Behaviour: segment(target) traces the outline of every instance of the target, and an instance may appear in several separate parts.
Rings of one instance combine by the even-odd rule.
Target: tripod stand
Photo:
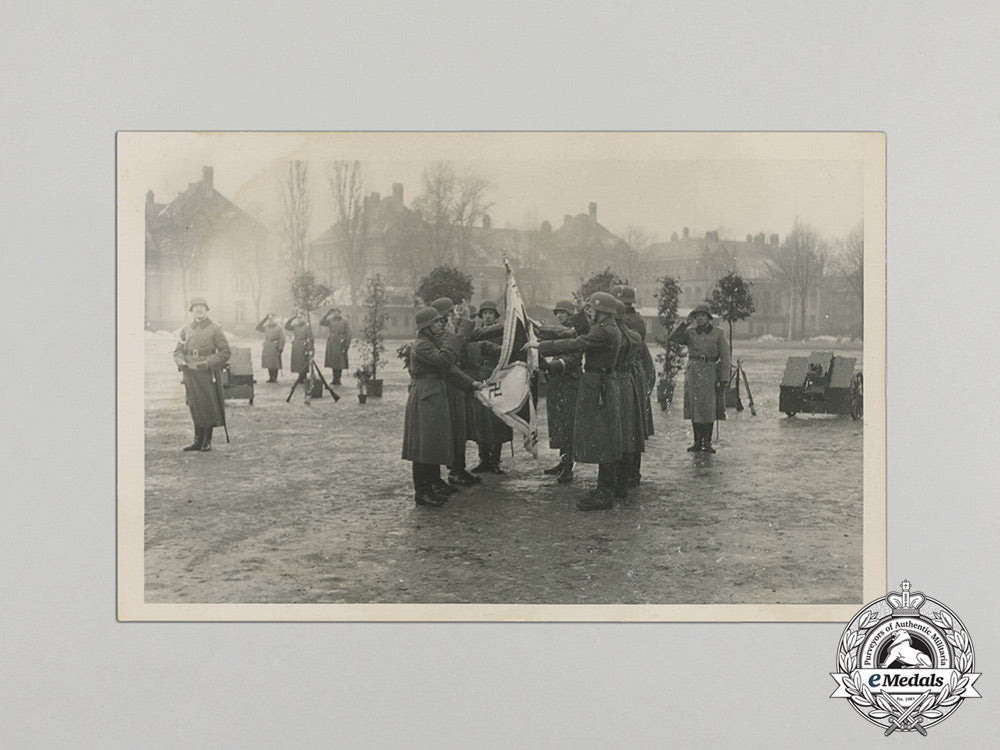
[[[323,385],[333,398],[335,402],[339,401],[340,397],[332,388],[326,380],[320,369],[314,359],[313,352],[310,351],[307,356],[307,363],[299,375],[292,387],[286,399],[286,404],[290,401],[299,383],[306,382],[306,392],[305,401],[307,404],[311,403],[313,375],[315,375],[321,381]]]

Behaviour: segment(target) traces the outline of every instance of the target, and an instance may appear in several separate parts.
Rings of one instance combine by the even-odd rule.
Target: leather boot
[[[203,435],[203,428],[195,427],[195,436],[194,441],[192,444],[182,448],[182,451],[196,451],[201,450]]]
[[[626,482],[626,486],[630,488],[634,488],[639,486],[641,477],[640,471],[641,463],[641,453],[637,452],[631,455],[632,459],[628,467]]]
[[[428,488],[424,487],[416,490],[414,496],[414,501],[417,506],[439,507],[443,505],[445,501],[437,496]]]
[[[502,448],[502,444],[495,444],[490,452],[490,471],[495,474],[502,475],[506,473],[500,466]]]
[[[563,462],[561,457],[559,463],[553,467],[549,468],[543,470],[543,474],[548,475],[556,475],[561,473],[563,469]]]
[[[627,487],[626,482],[627,472],[627,468],[631,463],[631,454],[624,454],[616,466],[613,494],[614,498],[624,500],[627,496]]]
[[[470,485],[478,484],[482,482],[482,478],[478,476],[469,473],[466,469],[462,468],[455,473]]]
[[[471,469],[471,472],[477,474],[490,471],[491,463],[491,452],[490,447],[485,444],[478,444],[478,453],[480,461],[478,465]]]
[[[714,430],[714,425],[710,423],[703,426],[702,443],[702,451],[715,454],[717,450],[712,447],[712,438]]]
[[[463,470],[449,470],[447,483],[458,487],[469,486],[476,482],[466,478],[465,474],[468,474]],[[473,477],[469,475],[473,479],[481,481],[478,477]]]
[[[446,499],[450,495],[460,492],[460,488],[446,482],[439,477],[433,480],[431,484],[431,489],[435,495]]]
[[[612,493],[606,488],[598,487],[585,497],[576,503],[576,507],[582,511],[603,510],[612,509],[614,501]]]
[[[212,437],[213,427],[203,428],[203,437],[200,449],[203,452],[211,451],[212,447]]]
[[[687,450],[687,452],[701,452],[702,448],[702,431],[700,423],[692,423],[693,434],[694,436],[692,445]]]

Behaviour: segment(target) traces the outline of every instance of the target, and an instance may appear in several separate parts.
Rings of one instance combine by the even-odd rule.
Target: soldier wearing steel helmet
[[[686,345],[688,350],[688,362],[684,382],[684,418],[692,421],[694,441],[687,451],[715,453],[712,443],[713,424],[715,419],[725,419],[724,386],[728,380],[730,369],[730,355],[728,342],[722,329],[712,324],[712,314],[707,304],[698,304],[670,336],[670,341]]]
[[[199,451],[206,452],[212,449],[213,427],[225,425],[224,397],[221,372],[231,353],[227,339],[221,327],[208,318],[209,305],[204,298],[193,298],[188,308],[194,319],[182,329],[174,353],[174,360],[183,377],[187,401],[194,425],[195,437],[193,444],[183,447],[183,451]]]
[[[572,352],[554,356],[538,358],[540,367],[545,373],[548,383],[546,406],[549,441],[550,448],[558,449],[560,455],[558,464],[543,471],[548,475],[556,475],[559,483],[567,483],[573,480],[574,463],[572,449],[575,410],[581,372],[582,352]],[[576,313],[576,306],[571,300],[563,299],[553,304],[553,312],[557,321],[557,326],[541,326],[536,330],[539,340],[555,339],[573,331],[572,320]]]
[[[404,416],[402,459],[411,461],[415,503],[419,506],[441,506],[447,501],[447,494],[441,492],[440,466],[454,463],[454,445],[448,399],[445,387],[445,377],[459,360],[457,338],[445,332],[445,319],[432,305],[419,310],[415,320],[418,333],[410,348],[409,369],[411,380]],[[478,389],[482,386],[469,378],[468,388]]]
[[[592,323],[588,333],[563,340],[543,341],[537,345],[540,356],[549,356],[581,351],[584,355],[584,366],[577,397],[574,419],[573,446],[573,457],[578,463],[598,463],[598,484],[595,490],[577,503],[578,509],[587,511],[612,508],[614,501],[615,476],[617,464],[622,455],[621,413],[619,388],[613,374],[622,335],[615,321],[616,303],[612,294],[596,291],[589,299],[585,308]]]

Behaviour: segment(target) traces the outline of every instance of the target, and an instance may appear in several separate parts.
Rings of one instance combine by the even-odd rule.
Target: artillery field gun
[[[780,386],[779,409],[791,418],[798,413],[850,415],[855,420],[863,418],[863,377],[861,372],[855,372],[856,358],[835,356],[833,352],[813,352],[807,357],[792,356],[788,358]]]

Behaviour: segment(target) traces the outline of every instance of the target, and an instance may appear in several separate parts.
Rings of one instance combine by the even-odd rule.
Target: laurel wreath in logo
[[[944,633],[946,639],[955,650],[955,669],[963,675],[953,674],[937,695],[932,693],[930,701],[910,712],[908,721],[911,725],[922,719],[938,719],[945,715],[940,709],[953,706],[960,702],[970,681],[967,675],[973,669],[973,650],[967,631],[947,612],[942,610],[934,612],[931,619]],[[855,673],[852,680],[844,680],[844,688],[853,704],[867,716],[874,720],[902,717],[899,709],[881,694],[874,695],[859,673]],[[857,628],[848,628],[843,637],[838,652],[838,664],[844,674],[849,675],[858,668],[858,656],[855,649],[864,639],[866,633],[880,621],[877,610],[870,610],[858,620]]]

